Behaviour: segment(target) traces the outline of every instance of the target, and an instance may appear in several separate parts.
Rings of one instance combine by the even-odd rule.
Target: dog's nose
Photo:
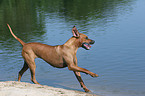
[[[93,40],[91,40],[90,44],[94,44],[96,42]]]

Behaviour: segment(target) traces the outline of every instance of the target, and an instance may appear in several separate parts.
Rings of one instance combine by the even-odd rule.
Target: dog
[[[36,67],[35,62],[35,58],[40,58],[47,62],[48,63],[52,66],[57,68],[61,68],[68,67],[69,70],[73,71],[80,84],[83,88],[85,92],[89,92],[90,91],[85,85],[81,77],[80,72],[82,72],[88,74],[93,77],[98,77],[98,75],[94,73],[89,71],[89,70],[79,67],[78,67],[76,54],[79,47],[81,47],[87,50],[88,50],[92,47],[90,46],[95,43],[95,41],[88,38],[88,36],[84,34],[80,33],[78,31],[75,26],[74,28],[73,26],[73,31],[78,32],[78,34],[80,34],[77,37],[73,36],[66,42],[62,45],[52,46],[40,43],[35,42],[31,43],[26,43],[24,42],[13,33],[11,28],[8,23],[7,25],[13,37],[20,42],[23,47],[22,50],[22,56],[24,59],[24,63],[23,67],[19,72],[18,77],[18,81],[20,81],[22,76],[25,71],[29,68],[31,73],[31,81],[36,84],[40,84],[36,81],[35,72]]]

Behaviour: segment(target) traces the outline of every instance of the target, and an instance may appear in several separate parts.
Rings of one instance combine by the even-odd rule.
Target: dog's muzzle
[[[93,39],[90,43],[90,44],[94,44],[95,42]]]
[[[82,47],[86,49],[87,50],[89,50],[91,48],[91,44],[94,44],[95,42],[93,39],[91,42],[87,43],[86,42],[82,43]]]

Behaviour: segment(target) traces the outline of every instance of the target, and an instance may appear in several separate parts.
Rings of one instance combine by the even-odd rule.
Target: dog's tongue
[[[87,49],[90,49],[92,47],[88,44],[89,45],[85,44],[83,44],[85,45]]]

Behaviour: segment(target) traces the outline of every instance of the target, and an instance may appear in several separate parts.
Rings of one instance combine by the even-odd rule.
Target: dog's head
[[[79,37],[78,38],[80,43],[80,47],[84,48],[84,49],[88,50],[92,47],[90,46],[95,43],[95,41],[88,38],[88,36],[84,34],[80,33],[79,32]]]
[[[95,43],[95,41],[88,38],[88,36],[82,33],[79,33],[76,27],[74,26],[72,29],[73,37],[77,39],[75,40],[79,43],[76,43],[78,47],[81,47],[87,50],[88,50],[92,47],[90,46]]]

